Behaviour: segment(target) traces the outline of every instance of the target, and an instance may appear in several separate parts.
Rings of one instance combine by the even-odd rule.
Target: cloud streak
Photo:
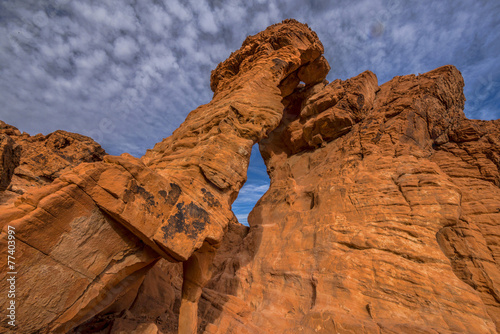
[[[261,181],[254,180],[253,182],[247,184],[241,189],[237,200],[233,204],[232,209],[236,216],[239,222],[243,224],[248,225],[248,215],[257,202],[264,194],[269,188],[269,183],[265,183]]]

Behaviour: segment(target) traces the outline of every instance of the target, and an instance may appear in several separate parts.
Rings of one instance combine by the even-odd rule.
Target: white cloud
[[[235,202],[233,203],[232,208],[233,211],[237,217],[239,222],[243,224],[248,225],[247,217],[250,212],[257,202],[264,194],[269,188],[269,184],[268,179],[257,176],[259,174],[255,174],[255,169],[259,169],[265,171],[265,167],[262,162],[258,163],[254,163],[253,167],[254,171],[248,173],[249,179],[245,185],[241,189]],[[253,178],[251,177],[253,174]]]
[[[207,11],[200,14],[199,23],[200,27],[204,32],[209,33],[216,33],[218,28],[216,23],[214,17],[211,12]]]
[[[167,12],[163,10],[163,8],[157,5],[152,5],[150,10],[147,14],[147,20],[145,20],[145,23],[148,24],[151,30],[158,35],[161,35],[166,33],[170,27],[172,23],[172,19]]]
[[[192,16],[192,13],[177,0],[167,0],[164,2],[167,9],[167,11],[180,20],[185,22],[191,20]]]
[[[249,225],[248,222],[248,214],[237,214],[235,215],[237,219],[239,222],[240,223],[247,226]]]
[[[85,71],[92,71],[104,65],[105,65],[106,61],[107,61],[107,57],[106,53],[102,50],[96,50],[90,54],[89,55],[77,58],[75,62],[78,68]]]
[[[73,1],[72,4],[76,9],[75,13],[80,13],[87,21],[97,25],[101,28],[108,29],[112,29],[133,32],[135,31],[138,23],[134,12],[134,8],[119,1],[101,2],[93,4],[83,1]]]
[[[139,50],[139,48],[137,44],[133,38],[127,36],[123,36],[116,39],[114,45],[114,56],[120,60],[125,61],[129,61],[133,59],[133,58]]]
[[[240,190],[239,197],[241,197],[241,199],[240,203],[254,203],[267,191],[269,187],[268,183],[264,184],[245,184],[243,188]]]

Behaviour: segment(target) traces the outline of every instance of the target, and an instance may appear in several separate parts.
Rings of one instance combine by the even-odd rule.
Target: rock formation
[[[6,206],[12,204],[15,199],[26,192],[49,184],[63,173],[83,162],[90,162],[101,161],[106,152],[98,144],[88,137],[77,134],[59,130],[45,136],[41,134],[33,136],[21,132],[15,127],[0,121],[0,157],[2,164],[0,168],[0,206]]]
[[[457,68],[446,66],[418,76],[397,77],[379,87],[375,75],[368,71],[348,80],[301,87],[285,100],[286,107],[281,125],[259,144],[271,179],[271,187],[249,215],[250,232],[242,241],[236,257],[228,260],[204,291],[205,333],[496,333],[500,327],[500,176],[500,121],[469,121],[463,114],[463,80]]]
[[[300,80],[310,84],[322,81],[328,71],[314,71],[329,68],[322,55],[323,47],[315,34],[306,26],[295,21],[285,21],[247,39],[240,50],[234,53],[213,72],[211,81],[214,97],[211,102],[192,111],[179,129],[140,159],[128,155],[103,157],[103,161],[80,164],[64,173],[48,185],[24,194],[2,210],[0,217],[4,228],[2,235],[2,258],[7,259],[7,224],[16,230],[19,286],[17,299],[19,328],[27,332],[65,332],[98,314],[126,295],[161,257],[171,262],[183,262],[183,283],[179,322],[179,330],[184,333],[196,332],[197,306],[202,287],[209,278],[212,259],[233,214],[230,207],[245,180],[251,147],[279,124],[282,114],[281,99],[291,93]],[[12,143],[6,143],[4,151],[15,163],[17,154]],[[53,142],[62,150],[66,144],[65,140]],[[8,286],[4,283],[0,288],[0,293],[6,294]],[[4,168],[8,171],[12,169],[7,163]],[[5,271],[0,278],[5,281]]]
[[[119,157],[106,156],[94,145],[80,138],[77,142],[94,148],[95,155],[79,155],[68,164],[42,172],[34,164],[29,171],[44,181],[18,198],[5,200],[0,216],[3,226],[1,250],[6,252],[5,225],[16,227],[19,286],[18,325],[22,332],[126,333],[326,333],[500,333],[500,121],[468,120],[464,115],[463,79],[456,67],[445,66],[421,75],[400,76],[380,86],[375,75],[368,71],[348,80],[325,81],[329,67],[317,36],[305,26],[291,19],[248,38],[237,51],[212,72],[213,101],[192,111],[180,128],[140,159],[125,154]],[[258,141],[272,184],[249,215],[250,228],[238,224],[230,208],[245,180],[250,150]],[[24,161],[25,144],[19,144],[16,130],[4,124],[0,139],[1,189],[16,189],[12,183]],[[52,145],[58,153],[66,143]]]

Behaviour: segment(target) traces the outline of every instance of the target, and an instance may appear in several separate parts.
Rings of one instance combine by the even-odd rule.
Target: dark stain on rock
[[[165,199],[165,203],[173,206],[177,201],[182,192],[181,188],[176,184],[174,183],[170,183],[170,190],[168,193],[164,190],[159,190],[159,195],[163,197]]]
[[[143,187],[139,186],[137,186],[137,193],[143,197],[146,202],[149,206],[155,206],[155,202],[154,197],[151,193],[147,192]]]
[[[47,162],[47,158],[42,154],[40,154],[36,156],[31,159],[36,162],[37,163],[38,163],[42,164]]]
[[[212,208],[221,208],[222,206],[218,200],[216,199],[214,195],[204,188],[201,189],[201,190],[203,194],[203,200]]]
[[[184,203],[178,203],[176,206],[178,211],[173,215],[169,217],[167,225],[162,227],[161,229],[164,233],[164,239],[166,242],[173,237],[177,233],[182,233],[190,238],[195,239],[199,233],[203,231],[206,225],[210,223],[209,214],[202,208],[193,203],[189,203],[188,205],[184,205]]]
[[[147,205],[147,209],[149,213],[150,212],[150,208],[148,207],[154,207],[155,205],[155,197],[144,188],[138,185],[136,181],[132,179],[129,189],[125,189],[124,200],[126,203],[135,201],[135,195],[138,195],[142,197],[145,201]]]
[[[59,151],[57,151],[53,152],[63,159],[69,162],[69,163],[73,163],[74,162],[74,158],[70,156],[65,155],[63,152]]]
[[[46,146],[49,146],[51,144],[57,150],[63,149],[71,144],[71,142],[68,138],[60,137],[55,137],[53,134],[49,139],[46,144]]]
[[[379,132],[377,134],[371,141],[376,144],[379,142],[382,136],[382,134],[383,133]]]
[[[126,189],[124,193],[123,200],[125,203],[129,203],[135,201],[135,196],[134,192],[130,189]]]
[[[288,64],[287,62],[283,60],[278,58],[275,58],[272,60],[275,65],[272,68],[272,70],[278,71],[285,68]]]
[[[361,95],[358,95],[357,100],[357,106],[358,110],[361,110],[362,109],[364,105],[365,99],[363,94],[359,94]]]

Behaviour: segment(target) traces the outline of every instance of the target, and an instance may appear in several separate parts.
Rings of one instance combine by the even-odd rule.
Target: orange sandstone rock
[[[211,262],[230,220],[234,217],[230,207],[245,180],[252,145],[264,137],[279,124],[283,111],[281,84],[291,74],[304,72],[305,80],[323,80],[329,67],[324,59],[316,61],[324,50],[316,35],[306,26],[291,19],[248,38],[240,50],[233,54],[212,73],[213,101],[191,112],[184,123],[170,137],[159,143],[140,160],[124,153],[121,157],[107,156],[100,162],[84,163],[58,174],[43,170],[42,175],[60,176],[49,185],[24,194],[0,213],[3,226],[2,243],[6,243],[6,225],[15,226],[21,254],[19,280],[26,284],[19,288],[20,294],[19,328],[29,332],[65,332],[113,306],[139,286],[147,271],[162,257],[172,262],[184,261],[182,296],[179,320],[179,332],[192,333],[196,331],[197,305],[203,284],[210,278]],[[63,152],[68,140],[66,135],[52,139],[43,137],[47,146]],[[52,267],[57,272],[50,279],[50,285],[41,277]],[[65,290],[55,298],[51,296],[57,286],[65,286]],[[0,285],[0,293],[5,292],[6,285]],[[48,159],[42,155],[40,161]]]
[[[90,138],[82,135],[59,130],[45,136],[41,134],[33,136],[21,132],[15,127],[0,121],[0,153],[3,164],[1,171],[2,179],[0,183],[0,207],[11,205],[18,196],[33,189],[49,184],[63,173],[83,162],[90,162],[101,161],[105,153],[101,146]]]
[[[446,66],[424,74],[398,77],[379,87],[375,76],[369,71],[351,79],[297,89],[287,100],[285,114],[279,127],[259,143],[271,180],[270,188],[249,215],[250,231],[231,252],[238,255],[227,260],[204,290],[203,295],[209,302],[201,304],[207,333],[496,333],[500,327],[499,279],[500,207],[499,171],[500,135],[499,121],[468,121],[463,114],[463,80],[457,68]]]

